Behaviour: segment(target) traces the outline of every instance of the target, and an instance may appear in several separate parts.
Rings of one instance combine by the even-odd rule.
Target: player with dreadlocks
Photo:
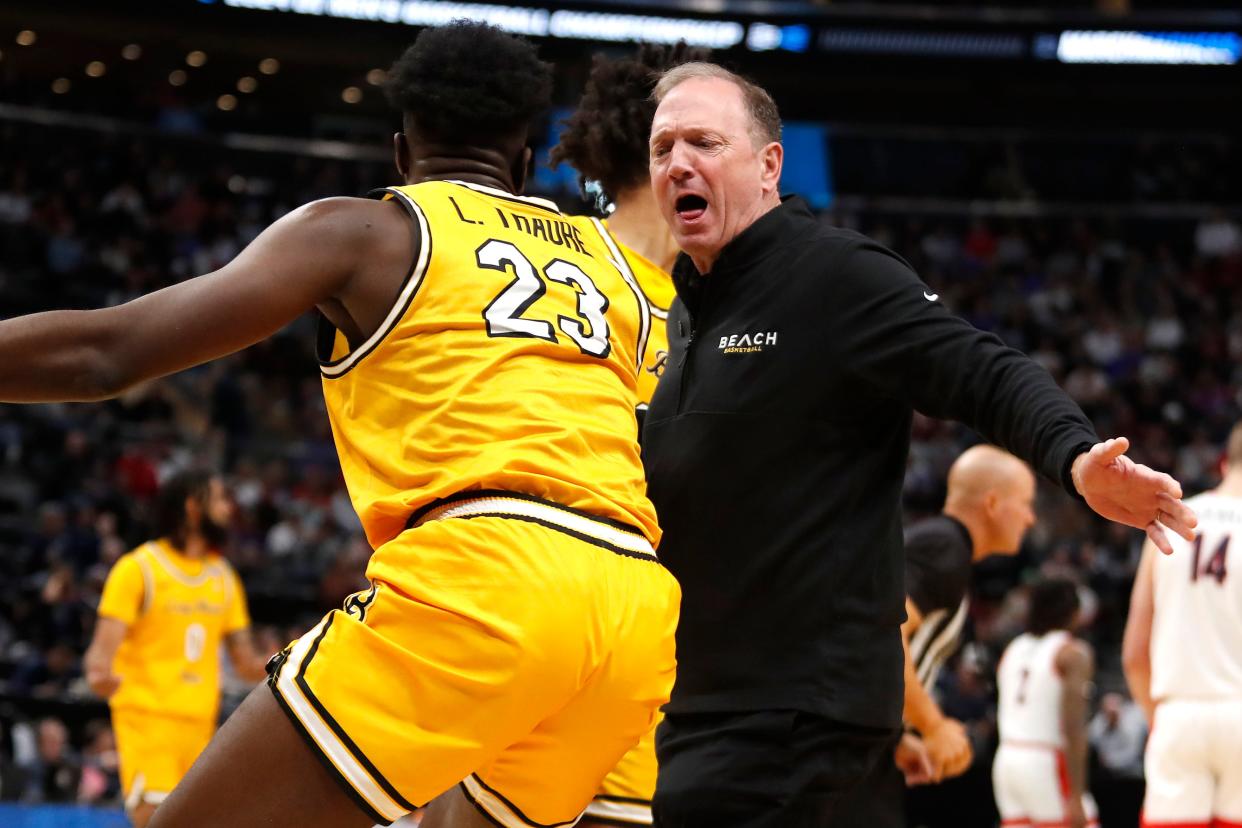
[[[391,70],[390,96],[404,120],[393,142],[403,186],[386,189],[379,199],[325,199],[288,213],[223,268],[111,309],[46,313],[0,322],[0,401],[102,400],[140,382],[224,356],[265,338],[314,307],[322,314],[319,353],[325,399],[347,487],[375,553],[367,567],[371,588],[352,597],[269,663],[269,684],[251,694],[152,818],[151,828],[251,827],[348,828],[390,823],[443,792],[424,818],[423,828],[568,825],[576,821],[607,772],[644,733],[672,688],[679,588],[652,552],[660,534],[644,486],[633,407],[650,319],[646,301],[612,262],[613,252],[545,200],[523,197],[530,129],[550,101],[551,73],[529,43],[482,24],[462,22],[424,31]]]
[[[639,379],[639,410],[645,410],[663,370],[669,344],[664,324],[675,293],[669,273],[679,250],[658,209],[650,187],[648,141],[655,105],[650,95],[663,72],[682,63],[709,59],[709,50],[693,48],[681,42],[673,46],[642,44],[633,57],[613,60],[597,55],[578,108],[567,120],[565,128],[550,155],[552,163],[567,162],[577,170],[584,193],[595,196],[597,205],[608,218],[576,217],[575,223],[604,241],[616,259],[640,287],[648,303],[653,322],[647,357]],[[620,825],[652,825],[651,802],[655,787],[657,768],[653,727],[607,777],[579,826],[585,828]]]

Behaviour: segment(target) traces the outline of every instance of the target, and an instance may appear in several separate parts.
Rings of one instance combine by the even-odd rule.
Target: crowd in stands
[[[967,141],[958,132],[874,134],[867,130],[839,130],[831,144],[835,182],[840,191],[878,196],[932,197],[959,200],[999,200],[1012,202],[1093,204],[1122,202],[1175,204],[1237,202],[1242,179],[1242,163],[1229,142],[1208,135],[1195,137],[1137,136],[1126,131],[1099,131],[1086,137],[1079,132],[984,131]]]
[[[149,537],[151,499],[162,478],[197,463],[223,470],[240,509],[228,555],[245,582],[261,649],[272,652],[361,585],[368,548],[342,483],[322,402],[313,350],[314,320],[306,317],[270,340],[225,360],[135,389],[115,401],[91,405],[0,406],[0,799],[116,803],[116,758],[105,707],[86,690],[80,664],[104,578],[118,556]],[[1135,459],[1174,473],[1190,493],[1214,485],[1222,438],[1242,412],[1242,238],[1236,217],[1220,212],[1187,219],[1066,218],[1006,219],[828,212],[823,220],[858,228],[904,255],[951,310],[1037,358],[1088,412],[1101,434],[1130,436]],[[270,222],[302,202],[326,195],[357,194],[392,180],[383,166],[227,150],[200,140],[75,133],[71,141],[52,129],[0,122],[0,312],[7,316],[47,309],[112,305],[224,264]],[[1023,583],[1038,573],[1073,574],[1084,588],[1105,691],[1123,690],[1116,658],[1141,535],[1091,518],[1080,505],[1046,484],[1041,491],[1039,522],[1017,559],[980,565],[972,611],[972,643],[941,679],[946,712],[971,721],[983,767],[994,735],[992,673],[996,656],[1022,622]],[[939,510],[948,465],[976,436],[960,427],[919,417],[904,492],[910,520]],[[1121,696],[1106,696],[1092,731],[1100,763],[1118,775],[1141,776],[1133,711]]]

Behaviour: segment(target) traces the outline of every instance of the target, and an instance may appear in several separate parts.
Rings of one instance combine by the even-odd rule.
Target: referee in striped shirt
[[[989,445],[978,445],[961,454],[949,471],[946,502],[941,514],[913,524],[905,534],[905,584],[907,621],[901,626],[905,650],[905,687],[903,718],[923,742],[927,755],[927,774],[908,774],[911,782],[938,782],[965,772],[972,761],[972,749],[962,723],[943,714],[930,694],[943,663],[958,650],[968,609],[972,565],[988,556],[1017,554],[1024,535],[1034,522],[1035,477],[1029,467],[1015,456]],[[894,762],[882,761],[842,806],[837,817],[842,828],[905,828],[905,789],[907,778]]]

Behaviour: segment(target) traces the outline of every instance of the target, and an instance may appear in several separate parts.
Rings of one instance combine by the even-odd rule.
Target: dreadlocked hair
[[[457,19],[446,26],[424,29],[393,65],[384,89],[391,105],[413,120],[419,129],[440,140],[457,141],[507,137],[525,128],[551,105],[552,66],[539,60],[533,44],[487,24]]]
[[[549,152],[552,165],[567,162],[578,171],[583,189],[588,180],[598,182],[607,200],[615,200],[618,194],[645,181],[648,174],[648,141],[656,104],[650,96],[661,75],[669,69],[687,62],[708,60],[710,50],[692,47],[681,41],[674,45],[641,44],[634,57],[615,60],[597,54],[578,108],[565,122],[558,144]]]

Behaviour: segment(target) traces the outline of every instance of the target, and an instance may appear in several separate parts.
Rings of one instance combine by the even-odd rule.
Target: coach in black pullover
[[[1173,480],[1120,457],[1125,442],[1102,444],[1079,407],[1031,359],[949,313],[900,256],[856,233],[827,226],[796,196],[777,202],[780,155],[770,122],[776,109],[758,88],[694,63],[665,75],[651,140],[653,188],[684,253],[673,271],[679,298],[668,321],[670,354],[644,426],[644,462],[664,533],[658,553],[684,589],[677,638],[678,676],[658,740],[661,770],[655,803],[656,826],[831,825],[832,801],[875,762],[901,721],[903,570],[900,498],[913,410],[965,422],[1073,493],[1077,487],[1097,510],[1158,534],[1157,515],[1181,532],[1192,519]]]

